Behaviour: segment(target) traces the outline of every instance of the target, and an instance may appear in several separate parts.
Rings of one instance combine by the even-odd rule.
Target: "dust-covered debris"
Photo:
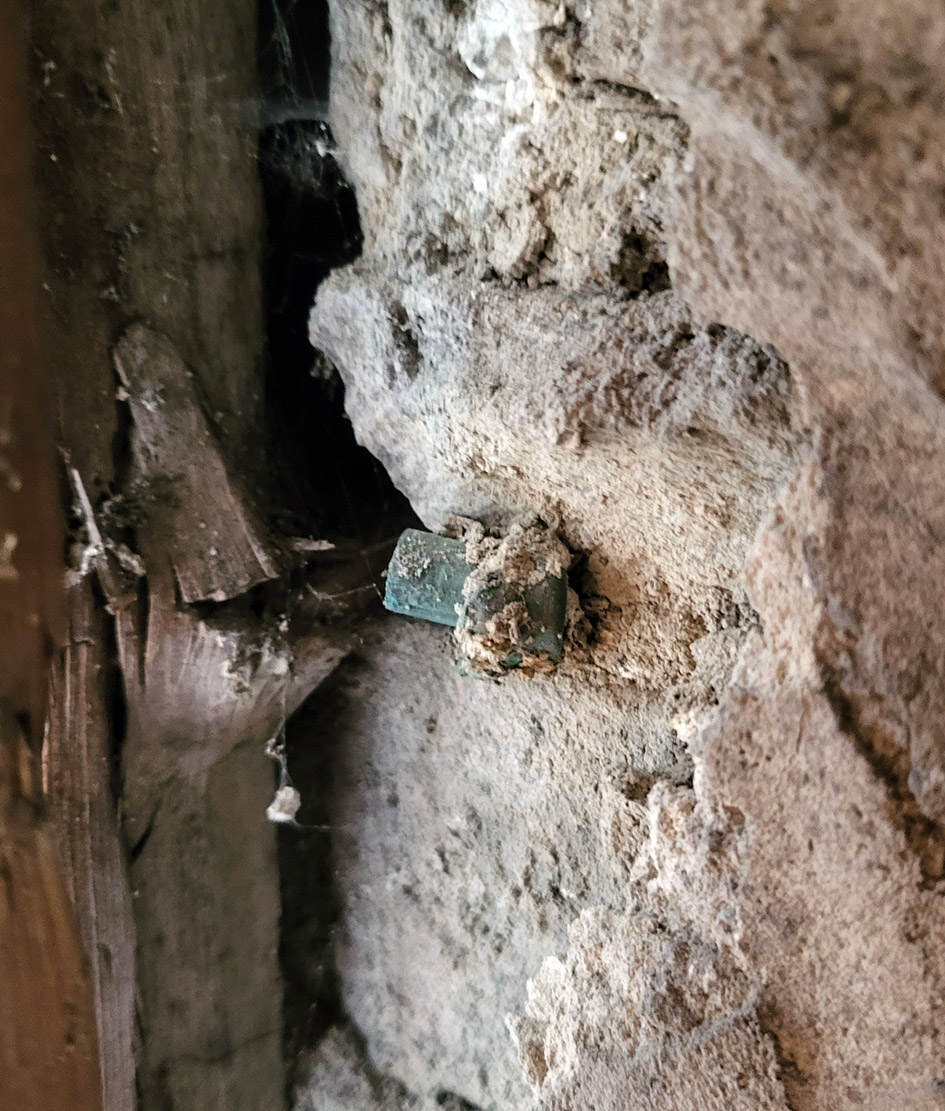
[[[528,612],[521,601],[510,603],[497,613],[491,614],[483,624],[477,621],[475,630],[469,627],[465,609],[461,615],[454,635],[461,657],[462,665],[474,673],[495,678],[504,676],[512,672],[527,677],[551,672],[556,664],[547,654],[532,652],[526,647],[531,631]]]
[[[282,784],[277,790],[272,800],[266,810],[266,818],[271,822],[278,824],[293,824],[302,803],[301,796],[297,789],[290,784]]]
[[[506,582],[527,586],[538,585],[546,576],[561,577],[567,574],[573,561],[572,554],[553,529],[540,522],[527,524],[513,523],[505,534],[499,537],[488,535],[480,522],[472,522],[472,526],[465,533],[467,561],[475,566],[464,587],[464,596],[468,599],[481,587],[489,576],[496,575]],[[461,517],[453,521],[465,521]]]
[[[564,647],[568,605],[567,572],[572,562],[571,554],[552,529],[541,523],[515,524],[501,536],[488,533],[480,522],[452,515],[445,525],[446,536],[409,528],[400,537],[387,571],[385,607],[395,613],[451,626],[460,652],[462,671],[497,677],[513,671],[522,676],[549,671],[560,662]]]
[[[559,615],[543,596],[540,600],[535,588],[546,587],[553,580],[565,580],[574,557],[552,528],[538,522],[525,525],[516,522],[502,537],[488,535],[480,523],[454,517],[451,526],[463,528],[467,561],[473,566],[464,583],[454,636],[465,668],[484,676],[499,677],[512,672],[525,677],[550,673],[561,659],[557,644],[554,653],[540,648],[547,633],[559,634],[564,642],[567,609]],[[512,596],[497,610],[494,602],[483,605],[482,597],[507,598],[510,586]],[[561,628],[556,630],[535,622],[557,620],[560,616]],[[538,610],[541,616],[529,612],[528,598],[533,611]]]
[[[535,589],[554,580],[565,579],[573,560],[571,553],[553,530],[541,523],[515,524],[501,537],[488,537],[481,525],[465,531],[466,557],[474,566],[463,584],[463,598],[454,635],[464,662],[474,673],[496,677],[513,671],[522,675],[548,674],[560,660],[560,652],[541,651],[539,645],[544,633],[555,632],[544,625],[535,626],[536,619],[525,603],[526,598],[535,598]],[[487,590],[504,598],[504,587],[521,588],[522,597],[509,600],[498,610],[484,609],[479,601]],[[557,617],[546,603],[540,606],[543,618],[549,620]],[[561,613],[563,638],[567,614]]]

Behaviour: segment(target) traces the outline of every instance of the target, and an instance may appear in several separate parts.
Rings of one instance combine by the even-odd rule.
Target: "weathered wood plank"
[[[227,711],[226,652],[214,648],[218,631],[175,609],[175,599],[228,597],[270,576],[268,559],[225,476],[229,462],[251,477],[260,454],[262,315],[260,280],[261,206],[256,161],[256,6],[253,0],[33,0],[32,19],[52,310],[64,340],[57,381],[65,445],[96,515],[126,479],[128,434],[137,437],[149,418],[135,387],[157,365],[165,397],[187,397],[178,439],[158,436],[162,451],[146,473],[170,478],[178,510],[152,498],[137,538],[148,573],[139,610],[131,581],[115,576],[110,553],[94,564],[119,625],[128,713],[123,755],[123,832],[132,855],[142,1041],[138,1063],[141,1109],[280,1107],[283,1093],[277,941],[278,891],[272,832],[262,817],[272,784],[272,766],[247,735],[232,734],[241,713]],[[135,321],[147,323],[147,337],[161,336],[158,359],[135,362],[132,331],[117,352],[127,371],[133,429],[117,396],[114,343]],[[199,482],[173,482],[185,460],[206,468]],[[215,680],[220,690],[197,715],[198,694]],[[217,543],[196,533],[221,530]]]
[[[0,985],[0,1107],[30,1111],[60,1108],[94,1111],[102,1106],[93,1007],[84,956],[78,940],[75,919],[65,891],[50,830],[39,818],[38,784],[31,784],[27,769],[31,761],[22,729],[8,705],[0,705]]]
[[[133,1111],[135,1104],[135,927],[126,864],[121,846],[112,781],[113,728],[109,702],[107,652],[113,636],[102,607],[96,603],[88,577],[69,591],[70,627],[66,646],[51,672],[48,729],[44,749],[44,786],[50,805],[59,853],[91,966],[101,1066],[104,1111]]]
[[[133,321],[144,321],[170,339],[196,377],[199,392],[226,453],[250,467],[258,454],[261,413],[260,357],[263,343],[260,259],[262,213],[256,158],[256,4],[250,0],[128,0],[33,0],[30,6],[50,305],[62,339],[56,365],[63,437],[96,505],[115,475],[114,445],[122,440],[111,351],[116,336]]]
[[[169,602],[169,572],[159,567],[148,579],[151,590],[147,630],[139,630],[131,611],[118,615],[128,713],[124,758],[125,832],[132,851],[131,871],[138,925],[140,998],[146,1037],[138,1077],[143,1108],[223,1106],[232,1111],[275,1106],[281,1080],[282,992],[275,956],[280,908],[274,832],[264,816],[274,788],[274,767],[264,752],[264,742],[341,658],[347,645],[309,636],[283,643],[262,634],[254,614],[221,614],[211,622]]]
[[[157,558],[170,560],[180,597],[185,603],[228,600],[277,575],[277,570],[261,539],[262,531],[234,490],[195,394],[191,373],[168,338],[140,324],[126,330],[114,348],[114,361],[131,409],[134,425],[132,441],[136,472],[132,481],[152,482],[160,479],[164,496],[154,498],[146,527],[156,535],[148,545]]]
[[[51,416],[38,297],[40,284],[25,105],[24,29],[17,3],[0,1],[0,397],[0,652],[0,1108],[32,1109],[67,1107],[91,1111],[101,1106],[94,1019],[90,987],[73,917],[42,810],[34,768],[43,725],[50,648],[60,629],[62,546],[55,477]]]

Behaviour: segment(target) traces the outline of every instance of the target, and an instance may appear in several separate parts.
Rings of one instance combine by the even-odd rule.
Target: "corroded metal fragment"
[[[389,611],[462,629],[463,638],[471,637],[499,647],[501,668],[509,670],[539,659],[555,665],[562,658],[567,604],[567,576],[543,567],[540,554],[535,556],[535,572],[526,583],[504,577],[500,570],[484,570],[480,564],[468,558],[469,546],[467,542],[409,528],[402,534],[388,568],[385,605]]]
[[[384,606],[392,612],[456,627],[463,600],[463,587],[474,566],[465,559],[466,542],[408,528],[400,537],[387,571]]]

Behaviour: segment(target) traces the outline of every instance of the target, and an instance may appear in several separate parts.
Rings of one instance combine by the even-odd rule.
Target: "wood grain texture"
[[[31,141],[26,122],[23,26],[17,2],[3,0],[0,10],[0,232],[0,504],[0,693],[29,718],[26,731],[35,744],[41,735],[45,706],[46,663],[51,639],[59,636],[62,622],[61,548],[62,526],[57,500],[50,383],[39,301],[40,279],[33,189]]]
[[[129,720],[122,758],[124,836],[131,852],[141,1030],[138,1066],[141,1108],[269,1108],[282,1106],[281,991],[276,954],[279,905],[272,830],[262,818],[272,785],[272,763],[244,736],[233,735],[226,707],[227,676],[200,674],[226,658],[213,652],[218,632],[175,606],[177,599],[227,597],[268,576],[270,568],[239,521],[245,519],[224,476],[233,461],[252,482],[261,448],[262,303],[260,281],[261,204],[256,162],[256,5],[250,0],[129,0],[34,0],[31,18],[50,307],[62,342],[56,383],[63,440],[94,514],[101,514],[105,498],[127,488],[130,438],[147,416],[130,385],[138,368],[127,345],[130,406],[116,400],[115,343],[135,325],[143,325],[175,354],[163,360],[165,396],[186,396],[186,426],[147,471],[177,485],[177,510],[149,515],[137,538],[148,572],[139,610],[135,583],[116,573],[111,553],[97,558],[94,566],[120,629]],[[204,465],[203,484],[173,482],[183,459]],[[185,524],[226,520],[217,543],[202,540]],[[216,680],[222,692],[210,702],[219,715],[194,714],[201,690]]]
[[[0,985],[0,1107],[33,1111],[60,1108],[94,1111],[102,1106],[93,1007],[85,960],[78,938],[74,915],[66,894],[50,829],[39,818],[38,796],[25,794],[24,766],[29,763],[25,736],[7,706],[0,708]]]
[[[51,418],[38,294],[40,283],[25,107],[25,41],[19,6],[10,0],[0,0],[0,393],[0,653],[0,1107],[30,1110],[65,1107],[91,1111],[101,1106],[93,1007],[85,963],[48,828],[43,819],[34,761],[43,724],[50,649],[60,629],[62,549],[55,477]]]
[[[120,839],[112,779],[112,751],[114,743],[108,673],[109,619],[95,597],[89,578],[69,591],[70,628],[66,645],[51,674],[47,735],[44,748],[44,784],[69,893],[79,919],[81,934],[91,967],[100,1054],[104,1111],[131,1111],[135,1106],[135,927],[127,870]]]
[[[134,481],[148,483],[159,480],[167,494],[154,500],[146,528],[158,535],[145,541],[157,558],[170,560],[178,593],[185,603],[228,600],[277,575],[275,563],[265,548],[260,527],[232,485],[194,391],[193,376],[168,338],[142,325],[131,326],[114,347],[115,364],[131,410],[133,423],[132,446],[135,465]]]
[[[170,602],[170,568],[159,563],[148,579],[151,592],[146,629],[140,628],[130,610],[119,615],[119,632],[128,714],[123,763],[126,836],[131,849],[138,937],[138,974],[144,1043],[138,1066],[142,1108],[225,1106],[229,1111],[250,1111],[282,1105],[282,989],[276,957],[280,914],[274,829],[264,818],[274,790],[274,766],[264,752],[264,743],[307,694],[336,666],[346,647],[311,635],[286,646],[261,630],[255,614],[238,610],[201,617]]]
[[[115,474],[114,448],[121,438],[122,415],[116,401],[111,349],[117,336],[132,322],[143,321],[169,338],[195,376],[197,391],[225,449],[250,470],[258,456],[261,401],[259,370],[263,336],[260,266],[261,206],[256,147],[256,5],[250,0],[129,0],[36,0],[30,5],[49,302],[61,339],[56,378],[63,437],[96,505]]]
[[[144,517],[135,534],[146,570],[147,605],[122,605],[119,590],[114,599],[127,717],[122,759],[124,831],[130,850],[137,925],[139,998],[143,1035],[137,1081],[143,1108],[222,1106],[235,1111],[269,1107],[282,1096],[282,990],[276,956],[280,909],[274,832],[264,816],[274,788],[274,769],[263,746],[300,702],[337,665],[348,645],[322,633],[319,626],[280,627],[274,612],[262,617],[243,592],[275,573],[255,523],[232,487],[217,442],[203,417],[187,368],[167,337],[135,325],[117,343],[114,357],[133,412],[132,447],[135,466],[128,483],[150,489]],[[103,584],[114,583],[114,575],[99,567]]]

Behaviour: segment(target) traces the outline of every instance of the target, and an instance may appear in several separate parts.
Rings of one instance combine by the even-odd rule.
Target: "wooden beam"
[[[0,647],[0,1107],[40,1111],[63,1107],[90,1111],[102,1107],[92,998],[85,963],[49,831],[43,818],[35,760],[45,715],[46,687],[51,649],[59,632],[63,567],[52,427],[39,300],[40,281],[30,166],[31,143],[26,123],[25,39],[21,12],[14,0],[0,0],[0,389]]]
[[[49,802],[61,861],[91,967],[101,1065],[104,1111],[133,1111],[136,1105],[135,1072],[136,1015],[135,934],[132,900],[113,791],[115,742],[111,697],[119,676],[109,673],[109,651],[114,638],[113,622],[95,596],[90,576],[69,589],[69,631],[66,645],[52,669],[43,767],[45,792]]]

